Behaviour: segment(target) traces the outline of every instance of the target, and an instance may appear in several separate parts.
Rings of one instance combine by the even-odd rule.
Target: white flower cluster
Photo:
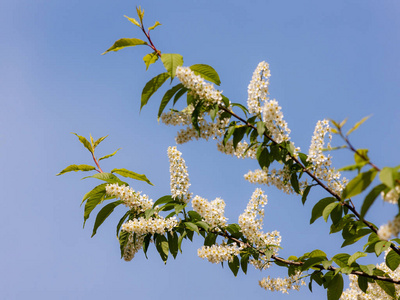
[[[225,203],[221,198],[217,198],[213,201],[209,202],[205,199],[199,196],[195,196],[192,201],[192,205],[194,210],[202,216],[206,223],[210,225],[211,229],[219,226],[223,227],[227,226],[227,219],[224,215]]]
[[[269,131],[272,138],[278,143],[289,140],[290,129],[288,127],[286,121],[283,120],[283,113],[281,112],[281,108],[276,100],[266,101],[262,109],[262,117]]]
[[[202,246],[202,248],[198,249],[198,256],[203,259],[206,258],[209,262],[218,264],[219,263],[224,261],[228,261],[231,262],[235,256],[239,255],[240,251],[244,248],[241,246],[239,247],[235,244],[225,245],[227,244],[217,245],[219,244],[215,244],[211,246]]]
[[[257,147],[255,146],[252,147],[248,149],[249,146],[249,145],[246,141],[242,141],[237,144],[236,150],[234,149],[232,140],[230,140],[226,143],[225,147],[222,142],[218,142],[217,145],[218,150],[223,153],[230,155],[235,156],[238,158],[249,158],[256,159],[256,151]],[[244,155],[245,150],[247,149],[249,150]]]
[[[145,218],[141,217],[137,219],[130,220],[122,225],[122,230],[132,233],[136,233],[137,236],[145,235],[146,234],[151,233],[152,235],[156,233],[163,234],[167,231],[171,231],[176,225],[177,227],[178,222],[175,217],[170,218],[166,219],[162,217],[152,218],[147,219]]]
[[[295,275],[289,277],[281,278],[270,278],[270,276],[259,281],[259,285],[266,290],[273,291],[280,291],[283,293],[288,293],[289,290],[299,290],[301,285],[306,285],[305,281],[301,279],[302,275],[304,275],[300,272]]]
[[[200,76],[197,75],[188,67],[177,66],[176,71],[176,75],[183,85],[187,88],[193,91],[199,98],[215,103],[222,104],[222,99],[221,92],[214,88],[213,84],[206,83],[204,79]]]
[[[178,198],[187,203],[188,203],[192,195],[192,194],[188,192],[189,186],[190,186],[187,168],[184,159],[181,157],[182,153],[178,151],[176,147],[168,147],[168,154],[170,165],[170,183],[171,193],[173,198]]]
[[[393,236],[398,236],[398,235],[400,231],[400,216],[396,216],[393,220],[384,225],[380,226],[380,227],[377,233],[379,238],[382,240],[388,240]]]
[[[135,240],[134,238],[134,234],[130,234],[128,238],[128,241],[124,248],[123,255],[125,261],[131,261],[134,257],[137,252],[141,249],[142,249],[144,240],[144,236],[138,236],[137,234]]]
[[[349,275],[350,280],[350,284],[349,288],[344,291],[341,296],[340,300],[390,300],[394,298],[388,296],[382,288],[375,283],[368,283],[367,293],[365,293],[359,288],[358,283],[358,277],[355,275]],[[400,280],[400,268],[398,268],[394,271],[388,268],[384,262],[376,266],[376,267],[386,273],[390,277],[395,280]],[[400,286],[397,284],[395,284],[396,294],[396,300],[400,295]],[[387,251],[385,254],[389,253]]]
[[[136,191],[129,187],[124,185],[121,186],[116,183],[112,184],[106,184],[106,191],[107,195],[112,196],[119,198],[123,201],[124,205],[138,212],[143,212],[148,209],[152,208],[154,202],[146,195],[141,195],[141,191]]]
[[[239,225],[241,228],[243,233],[246,237],[250,243],[255,244],[256,247],[260,249],[264,249],[270,246],[280,246],[281,241],[281,237],[277,231],[272,232],[264,233],[262,231],[264,212],[263,206],[267,203],[267,197],[261,189],[257,188],[253,193],[249,202],[243,214],[239,215]]]
[[[178,125],[187,125],[191,124],[191,114],[193,111],[194,107],[191,105],[180,111],[172,110],[168,111],[170,112],[162,113],[161,118],[162,122],[167,125],[177,126]]]
[[[290,181],[291,174],[289,168],[285,165],[282,169],[277,170],[275,169],[269,170],[267,168],[262,169],[264,170],[258,169],[254,171],[250,171],[244,175],[245,180],[249,181],[250,183],[263,184],[270,186],[275,186],[283,192],[287,194],[292,194],[295,192],[292,187]],[[307,181],[299,182],[300,190],[301,190],[307,185]]]
[[[247,104],[250,114],[258,115],[262,111],[260,103],[262,103],[268,99],[268,95],[269,77],[271,76],[268,63],[263,61],[259,63],[257,67],[253,73],[252,79],[248,87],[248,97]]]
[[[389,190],[386,194],[383,192],[381,192],[381,197],[382,197],[384,201],[394,204],[397,204],[400,197],[400,186],[396,186],[395,189],[393,189]]]
[[[332,164],[331,155],[325,156],[322,150],[324,149],[325,137],[328,135],[329,142],[327,148],[330,148],[330,142],[332,138],[329,123],[328,120],[318,121],[316,126],[314,132],[309,150],[308,158],[307,160],[313,164],[312,167],[315,176],[320,179],[325,181],[330,189],[339,194],[344,188],[348,180],[345,178],[340,179],[341,174],[334,169],[331,165]]]

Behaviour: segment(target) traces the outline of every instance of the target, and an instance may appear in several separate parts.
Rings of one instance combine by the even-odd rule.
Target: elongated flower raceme
[[[123,201],[124,205],[138,212],[143,212],[153,206],[153,202],[148,196],[144,194],[142,196],[141,192],[136,191],[129,187],[124,185],[121,186],[116,183],[112,184],[106,184],[106,191],[107,195],[112,196],[119,198]]]
[[[262,109],[262,105],[261,104],[268,100],[268,95],[269,77],[271,76],[268,63],[264,61],[259,63],[257,67],[253,73],[252,79],[248,87],[248,97],[247,104],[250,115],[251,114],[257,115],[261,113]]]
[[[259,281],[259,285],[263,288],[270,291],[280,291],[283,293],[288,293],[289,290],[299,290],[301,285],[306,285],[305,281],[301,279],[302,275],[304,275],[300,272],[299,272],[295,274],[295,275],[283,278],[270,278],[270,276]]]
[[[239,255],[240,251],[241,249],[242,251],[242,246],[239,247],[235,244],[225,245],[227,244],[217,245],[219,244],[215,244],[211,246],[202,246],[202,248],[198,249],[198,255],[199,257],[204,259],[206,258],[209,262],[218,264],[219,263],[224,261],[228,261],[231,262],[235,256]]]
[[[329,124],[328,120],[323,120],[317,122],[314,132],[309,150],[308,156],[307,160],[312,163],[312,169],[316,177],[322,180],[326,181],[329,188],[339,194],[344,188],[347,182],[346,178],[341,178],[341,174],[334,169],[331,165],[332,164],[331,155],[325,156],[323,152],[325,141],[325,137],[328,136],[328,143],[327,148],[330,148],[330,142],[332,138]]]
[[[396,236],[397,237],[400,232],[400,216],[397,216],[391,221],[384,225],[380,226],[380,227],[377,233],[379,238],[382,240],[389,240],[392,236]]]
[[[194,210],[202,216],[205,221],[212,228],[219,227],[224,227],[228,224],[226,223],[227,219],[224,215],[225,203],[221,198],[217,198],[213,201],[209,202],[205,199],[198,196],[195,196],[192,201],[192,205]]]
[[[140,236],[148,233],[155,234],[155,233],[159,234],[163,234],[168,231],[170,232],[178,223],[175,217],[170,218],[166,219],[160,216],[155,218],[153,217],[148,219],[141,217],[137,219],[130,220],[122,225],[122,230],[132,233],[135,233]]]
[[[181,157],[182,153],[178,151],[176,147],[168,147],[168,154],[170,165],[170,185],[172,197],[179,199],[184,202],[188,203],[192,195],[188,190],[190,185],[189,180],[187,168],[184,159]]]
[[[123,250],[123,257],[125,261],[131,261],[134,257],[137,252],[142,249],[144,240],[144,236],[135,235],[131,233],[128,237],[128,241],[125,246]]]
[[[263,250],[270,248],[274,251],[275,255],[277,252],[277,246],[280,246],[281,240],[280,234],[276,231],[264,233],[262,231],[264,212],[263,206],[267,203],[267,197],[262,190],[258,188],[253,193],[244,213],[239,216],[239,225],[241,228],[242,232],[250,243],[255,245],[256,249]],[[265,269],[269,267],[268,258],[264,255],[260,255],[258,260],[251,259],[250,262],[256,269]]]
[[[176,75],[183,85],[187,88],[191,90],[202,100],[206,100],[212,103],[222,104],[222,99],[221,92],[214,88],[213,84],[206,83],[204,79],[200,76],[196,75],[189,67],[184,67],[178,66],[176,69]]]

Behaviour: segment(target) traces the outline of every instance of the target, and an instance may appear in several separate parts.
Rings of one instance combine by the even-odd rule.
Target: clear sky
[[[400,5],[398,1],[260,1],[155,1],[92,1],[6,0],[0,2],[0,98],[2,110],[0,137],[0,158],[3,207],[0,211],[0,271],[0,299],[17,299],[209,299],[324,299],[326,291],[316,286],[312,295],[307,288],[287,295],[267,292],[258,287],[258,280],[269,275],[285,275],[282,270],[271,269],[263,273],[253,270],[234,278],[229,269],[203,261],[195,255],[202,240],[183,245],[184,254],[164,265],[155,251],[150,251],[148,261],[141,252],[129,263],[119,259],[119,247],[114,228],[123,211],[118,209],[91,240],[92,219],[82,230],[83,208],[79,206],[83,195],[98,182],[91,180],[79,181],[83,174],[72,173],[58,177],[54,175],[70,164],[90,164],[90,156],[70,132],[97,137],[110,135],[98,149],[100,157],[123,147],[116,157],[104,162],[103,169],[125,168],[147,175],[156,187],[132,181],[132,186],[155,199],[169,193],[167,146],[174,145],[175,129],[157,123],[156,115],[161,94],[156,94],[139,115],[140,94],[145,83],[163,69],[159,63],[146,73],[142,57],[148,49],[138,47],[100,56],[116,39],[124,37],[141,37],[138,28],[128,22],[122,15],[135,16],[135,6],[140,5],[145,9],[145,22],[149,27],[157,20],[164,24],[155,31],[152,37],[163,53],[182,53],[186,64],[205,63],[211,65],[219,72],[224,93],[234,102],[246,103],[248,83],[258,62],[266,60],[271,67],[270,96],[278,100],[292,133],[291,139],[307,152],[316,121],[324,118],[343,119],[348,116],[351,124],[368,115],[373,115],[354,135],[353,142],[359,148],[370,148],[370,158],[380,167],[399,164],[400,99]],[[226,216],[235,223],[256,186],[244,181],[243,174],[258,167],[254,161],[241,160],[220,154],[212,142],[193,142],[179,147],[188,165],[192,192],[210,200],[221,196],[227,203]],[[320,220],[309,226],[312,205],[326,195],[315,188],[304,207],[298,197],[286,197],[274,188],[263,187],[268,196],[264,229],[280,231],[283,239],[281,256],[298,255],[318,248],[330,254],[361,250],[354,246],[340,250],[341,236],[328,236],[329,226]],[[377,202],[367,218],[379,225],[393,218],[396,208]],[[335,166],[340,167],[352,162],[352,154],[343,152],[336,155]]]

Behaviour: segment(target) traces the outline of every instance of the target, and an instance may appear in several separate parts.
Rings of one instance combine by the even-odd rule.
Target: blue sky
[[[150,251],[149,261],[141,253],[130,263],[119,260],[119,247],[115,235],[115,225],[124,210],[119,210],[100,229],[94,238],[90,239],[92,219],[82,231],[83,208],[79,207],[82,196],[97,183],[89,180],[80,181],[81,174],[75,173],[58,177],[54,175],[70,164],[91,163],[89,155],[70,132],[97,137],[110,135],[98,149],[100,157],[122,147],[116,157],[104,162],[103,169],[124,168],[146,174],[156,187],[132,181],[133,188],[143,191],[154,199],[169,193],[167,147],[174,144],[175,129],[157,123],[156,115],[161,94],[156,94],[139,115],[140,94],[145,83],[163,69],[159,63],[146,72],[142,57],[148,49],[138,47],[100,56],[116,39],[124,37],[141,37],[137,28],[126,20],[122,15],[135,16],[135,6],[140,5],[145,9],[145,22],[149,27],[157,20],[164,24],[153,32],[153,40],[164,53],[182,53],[186,65],[205,63],[213,66],[219,73],[224,93],[234,102],[246,103],[248,83],[258,62],[266,60],[271,67],[270,96],[278,100],[292,133],[292,140],[307,152],[316,121],[325,118],[340,120],[348,117],[351,124],[368,115],[373,115],[351,138],[358,148],[369,148],[371,157],[378,166],[398,165],[400,117],[399,100],[400,62],[400,4],[396,1],[204,1],[76,1],[15,0],[0,2],[0,29],[2,40],[0,50],[0,94],[3,114],[0,120],[0,161],[3,171],[0,176],[3,187],[3,208],[0,212],[1,261],[0,289],[3,299],[105,299],[127,297],[146,299],[204,299],[240,299],[251,295],[251,299],[323,299],[326,291],[316,287],[311,295],[306,287],[300,292],[287,295],[268,293],[258,287],[257,281],[270,273],[251,270],[248,275],[234,278],[230,271],[202,260],[195,255],[202,240],[184,244],[184,254],[164,265],[155,251]],[[226,215],[233,223],[244,209],[255,186],[244,181],[243,174],[257,167],[255,162],[235,159],[218,153],[212,142],[193,142],[179,147],[188,165],[192,192],[210,200],[220,196],[227,202]],[[314,189],[304,207],[298,197],[286,197],[273,188],[263,187],[268,196],[264,229],[281,231],[283,242],[282,256],[297,255],[319,248],[329,254],[357,251],[357,247],[340,249],[341,236],[328,236],[329,226],[321,220],[309,226],[312,205],[326,194]],[[395,216],[395,207],[378,202],[367,218],[379,225]],[[335,166],[340,167],[351,162],[352,154],[343,152],[335,154]],[[271,274],[285,275],[283,270],[270,269]]]

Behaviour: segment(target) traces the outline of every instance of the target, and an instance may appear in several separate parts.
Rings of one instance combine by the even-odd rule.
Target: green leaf
[[[141,28],[140,24],[133,18],[127,17],[129,16],[124,15],[124,17],[125,17],[131,22],[137,26]]]
[[[183,57],[179,54],[168,54],[166,53],[161,55],[161,59],[166,70],[171,78],[171,82],[175,76],[176,72],[176,68],[183,65]]]
[[[248,111],[246,107],[239,103],[231,103],[231,106],[234,107],[238,107],[242,110],[246,117],[247,117]]]
[[[330,300],[339,300],[340,297],[343,291],[343,288],[344,284],[342,275],[339,273],[335,275],[330,282],[327,288],[327,299]]]
[[[368,117],[365,117],[355,124],[346,134],[346,136],[347,136],[357,129],[358,129],[358,127],[366,121],[370,116],[366,116]]]
[[[158,235],[155,242],[157,251],[159,252],[160,256],[164,262],[165,264],[166,262],[168,257],[169,249],[168,241],[164,235]]]
[[[120,220],[117,225],[116,230],[116,234],[118,238],[118,236],[119,232],[122,225],[131,213],[131,211],[127,211]]]
[[[357,251],[357,252],[350,256],[348,261],[348,265],[351,266],[351,264],[357,260],[358,258],[367,256],[367,254],[363,252]]]
[[[144,181],[151,185],[153,185],[147,178],[144,174],[139,174],[129,170],[122,168],[124,169],[114,169],[110,172],[112,173],[116,173],[124,177],[131,178],[137,180]]]
[[[360,269],[363,270],[361,271],[371,276],[373,275],[373,272],[375,268],[375,265],[371,264],[367,265],[360,265]]]
[[[298,180],[297,178],[297,174],[296,173],[292,173],[290,180],[290,182],[294,190],[297,194],[300,194],[300,190]]]
[[[359,170],[368,163],[364,162],[362,162],[362,163],[346,166],[339,169],[337,170],[340,171],[348,171]]]
[[[336,199],[332,197],[322,198],[313,208],[312,211],[312,216],[310,220],[310,224],[314,223],[315,220],[322,216],[323,211],[325,208],[327,206],[332,203],[336,201]]]
[[[93,166],[82,164],[80,165],[71,165],[66,168],[56,175],[57,176],[61,175],[68,172],[75,171],[91,171],[97,169]]]
[[[229,224],[225,229],[232,234],[240,232],[241,229],[239,225],[235,223],[231,223],[233,224]]]
[[[219,86],[221,83],[218,73],[210,66],[205,64],[196,64],[191,66],[190,67],[190,68],[195,74],[200,76],[206,80],[207,80],[214,83]]]
[[[310,192],[312,186],[307,186],[303,192],[302,197],[302,201],[303,205],[304,205],[307,199],[307,197],[309,193],[309,190]]]
[[[368,286],[368,281],[366,277],[362,276],[358,276],[358,285],[361,290],[365,293],[367,292]]]
[[[206,222],[202,221],[197,221],[196,224],[197,226],[202,228],[206,231],[208,231],[210,227]]]
[[[375,280],[375,282],[390,296],[394,298],[392,299],[396,299],[396,292],[395,287],[393,283],[379,280]]]
[[[349,266],[348,263],[350,256],[349,254],[345,253],[339,253],[341,254],[336,254],[336,255],[332,257],[332,259],[338,266],[342,268],[345,267]]]
[[[301,268],[303,272],[304,271],[307,270],[313,266],[318,264],[327,259],[324,257],[313,257],[308,259],[304,262],[304,263]]]
[[[79,138],[79,140],[84,146],[86,148],[92,153],[94,152],[94,149],[93,149],[91,144],[90,143],[86,138],[75,133],[71,133],[75,135]]]
[[[257,122],[256,126],[257,128],[257,132],[260,137],[263,136],[264,133],[266,128],[264,123],[263,121],[259,121],[260,122]]]
[[[190,218],[190,221],[194,222],[199,221],[203,220],[202,219],[201,215],[195,211],[188,211],[187,215],[188,214]]]
[[[366,235],[371,233],[371,230],[369,229],[361,229],[357,231],[357,233],[349,237],[347,237],[341,246],[342,247],[344,247],[353,244],[359,240]]]
[[[236,123],[234,122],[232,122],[228,129],[225,133],[223,141],[223,145],[225,146],[227,141],[228,141],[233,134],[236,128]]]
[[[146,66],[146,70],[148,70],[149,66],[157,61],[159,57],[157,53],[158,52],[153,52],[148,54],[143,57],[143,60]]]
[[[149,32],[150,30],[154,30],[157,26],[163,25],[157,21],[156,21],[154,25],[148,28]]]
[[[102,156],[104,157],[99,158],[99,161],[105,159],[109,158],[115,155],[121,148],[118,149],[112,153],[108,155]]]
[[[96,233],[98,228],[113,211],[114,211],[115,207],[116,207],[122,203],[124,202],[120,200],[118,201],[112,202],[108,204],[101,209],[97,215],[94,226],[92,236],[90,237],[93,237]]]
[[[258,149],[262,151],[257,151],[256,156],[259,164],[262,169],[265,167],[268,168],[270,164],[268,149],[265,147],[261,147]]]
[[[376,169],[371,169],[371,170],[359,174],[349,182],[345,188],[342,193],[342,197],[343,199],[347,199],[355,196],[359,194],[367,188],[371,183],[375,177],[377,173]]]
[[[230,269],[233,273],[235,277],[236,277],[240,268],[239,260],[237,256],[234,256],[232,261],[228,261],[228,264]]]
[[[189,90],[185,88],[182,88],[182,89],[178,91],[174,97],[174,100],[173,105],[177,104],[176,103],[181,97],[183,95]]]
[[[366,149],[357,149],[356,151],[358,152],[354,153],[354,159],[356,164],[364,164],[369,162],[368,151],[370,150]]]
[[[160,198],[154,203],[153,208],[157,207],[156,206],[161,204],[173,202],[174,200],[171,195],[167,195],[165,196],[164,196]]]
[[[395,180],[397,173],[396,168],[385,167],[380,171],[379,176],[379,177],[382,183],[384,183],[384,184],[392,189],[395,188]]]
[[[144,88],[143,89],[141,97],[141,105],[140,110],[147,104],[150,98],[165,82],[170,76],[168,73],[161,73],[153,78],[148,82],[146,84]]]
[[[375,244],[375,252],[377,257],[380,256],[381,253],[385,251],[390,247],[391,243],[392,242],[386,241],[380,241]]]
[[[127,47],[131,47],[139,45],[147,45],[147,42],[144,41],[140,39],[134,38],[124,38],[117,40],[110,48],[103,53],[101,54],[103,55],[111,51],[117,51]]]
[[[327,221],[329,216],[334,209],[339,205],[341,204],[337,202],[332,202],[334,203],[331,203],[325,207],[322,213],[323,219],[324,219],[326,223]]]
[[[386,265],[393,271],[395,271],[399,265],[400,263],[400,257],[394,250],[390,250],[390,251],[386,257],[385,262],[386,260]]]
[[[377,197],[386,187],[386,185],[385,184],[381,184],[379,185],[374,187],[365,198],[361,208],[361,212],[360,214],[361,218],[365,218],[364,217],[370,207],[374,202]]]
[[[179,250],[178,247],[178,236],[176,232],[170,233],[169,231],[167,235],[168,237],[168,242],[169,250],[172,255],[174,258],[175,259],[177,255]]]
[[[129,185],[125,182],[121,181],[118,177],[111,173],[107,173],[103,172],[104,173],[98,173],[91,176],[88,176],[81,179],[93,178],[105,181],[109,183],[117,183],[120,185],[124,185],[128,186]]]
[[[200,233],[198,227],[198,226],[191,222],[186,222],[184,223],[185,225],[189,230],[197,232],[199,235]]]
[[[121,231],[119,236],[118,239],[120,244],[121,258],[123,257],[125,248],[129,238],[130,233],[125,231]]]
[[[247,129],[245,126],[240,127],[238,126],[234,132],[233,135],[233,145],[235,150],[236,150],[237,144],[242,140]]]
[[[178,91],[184,87],[181,83],[173,87],[165,93],[162,99],[159,109],[158,113],[158,117],[159,119],[166,106],[174,95],[175,95],[177,91]]]
[[[97,140],[95,140],[97,141],[93,143],[93,148],[96,148],[104,139],[108,137],[108,134],[107,136],[101,137]]]
[[[211,245],[215,244],[216,240],[218,236],[218,235],[211,232],[209,232],[206,237],[204,241],[204,245],[207,246],[213,246]]]
[[[86,221],[90,216],[90,214],[97,205],[101,203],[104,199],[106,195],[105,189],[103,193],[100,193],[100,192],[94,195],[90,198],[87,201],[85,205],[84,212],[84,219],[83,228],[85,225]]]
[[[104,183],[97,186],[93,189],[85,194],[81,203],[81,205],[88,199],[93,197],[97,197],[98,195],[96,194],[101,194],[101,196],[105,194],[105,188],[107,184],[108,183]]]
[[[242,270],[245,273],[243,274],[247,274],[247,269],[249,260],[249,256],[246,252],[246,254],[242,255],[240,262]]]

